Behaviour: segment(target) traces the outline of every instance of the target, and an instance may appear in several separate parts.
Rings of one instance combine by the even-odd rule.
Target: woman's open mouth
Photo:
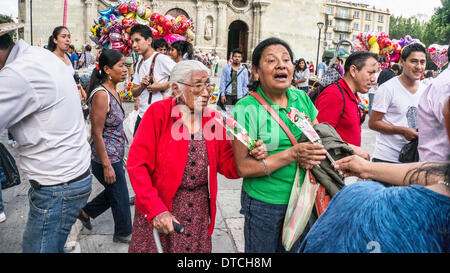
[[[288,73],[284,72],[279,72],[281,73],[276,73],[274,77],[276,81],[286,81],[288,77]]]

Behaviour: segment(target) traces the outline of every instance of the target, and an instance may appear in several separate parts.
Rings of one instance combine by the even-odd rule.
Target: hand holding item
[[[403,131],[402,135],[409,141],[410,141],[417,138],[418,137],[418,133],[415,129],[411,128],[406,128],[406,126],[403,130]]]
[[[175,232],[173,222],[180,224],[179,223],[177,219],[168,211],[166,211],[159,214],[155,217],[154,216],[153,223],[154,227],[158,230],[158,232],[166,234],[170,234]]]
[[[356,176],[363,179],[370,179],[369,174],[370,166],[371,162],[364,159],[356,155],[351,155],[353,156],[346,157],[342,159],[338,160],[334,166],[336,170],[339,170],[343,172],[345,177],[352,176]]]
[[[144,77],[141,81],[141,85],[145,86],[146,87],[149,85],[150,81],[150,76],[148,75]]]
[[[296,162],[298,162],[300,167],[306,170],[311,169],[315,166],[320,164],[320,161],[326,159],[327,152],[323,145],[319,144],[305,143],[298,143],[290,149],[291,155]]]
[[[258,140],[255,145],[255,148],[248,153],[257,160],[262,160],[266,158],[267,158],[268,154],[266,146],[262,140]]]

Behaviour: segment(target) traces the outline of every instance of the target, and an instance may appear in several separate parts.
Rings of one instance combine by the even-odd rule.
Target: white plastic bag
[[[135,125],[138,115],[138,111],[134,110],[127,116],[123,123],[125,135],[126,135],[128,141],[128,145],[132,145],[131,144],[133,140],[133,137]]]

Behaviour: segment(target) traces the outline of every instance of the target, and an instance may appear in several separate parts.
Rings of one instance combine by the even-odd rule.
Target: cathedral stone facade
[[[140,0],[152,7],[152,11],[165,15],[170,14],[174,16],[183,14],[190,18],[193,24],[196,37],[194,47],[205,52],[217,52],[222,59],[226,59],[233,48],[240,48],[244,53],[245,60],[249,61],[253,50],[258,43],[268,37],[276,37],[286,40],[291,46],[297,59],[302,57],[308,60],[316,60],[319,31],[317,27],[317,22],[324,22],[324,12],[325,4],[324,0]],[[54,27],[62,25],[64,4],[64,0],[32,0],[32,15],[33,29],[30,28],[30,0],[19,0],[19,21],[27,24],[22,35],[27,42],[31,42],[31,33],[33,45],[45,45]],[[79,50],[86,44],[94,45],[89,38],[90,30],[94,18],[98,17],[97,11],[105,9],[118,2],[111,0],[69,0],[67,10],[67,26],[71,32],[73,45]],[[321,53],[323,50],[323,42],[321,42]],[[323,32],[321,38],[325,36]]]

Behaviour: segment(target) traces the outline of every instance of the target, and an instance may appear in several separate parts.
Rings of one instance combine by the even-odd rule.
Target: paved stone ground
[[[218,207],[215,230],[212,237],[213,253],[237,253],[244,252],[244,242],[243,229],[244,221],[243,217],[239,212],[240,207],[241,179],[231,180],[219,175],[218,184]],[[27,194],[29,187],[29,183],[22,178],[22,184],[3,191],[3,199],[7,220],[0,224],[0,253],[18,253],[22,251],[21,244],[23,231],[26,224],[28,212],[28,199]],[[92,219],[93,231],[84,230],[78,220],[74,226],[68,240],[67,248],[71,252],[80,253],[126,253],[129,245],[112,242],[113,230],[114,224],[110,209],[96,219]],[[375,133],[367,128],[367,119],[363,126],[362,135],[362,147],[372,154],[375,143]],[[93,189],[90,200],[104,189],[94,177],[93,184]],[[7,144],[7,138],[6,131],[0,133],[0,142],[4,143],[13,156],[17,157],[16,152]],[[132,111],[133,105],[130,103],[125,103],[125,111],[128,113]],[[353,183],[357,178],[348,178],[346,183]],[[132,188],[128,181],[130,196],[134,195]],[[131,206],[132,216],[134,216],[134,206]],[[218,78],[213,78],[213,82],[218,83]]]

